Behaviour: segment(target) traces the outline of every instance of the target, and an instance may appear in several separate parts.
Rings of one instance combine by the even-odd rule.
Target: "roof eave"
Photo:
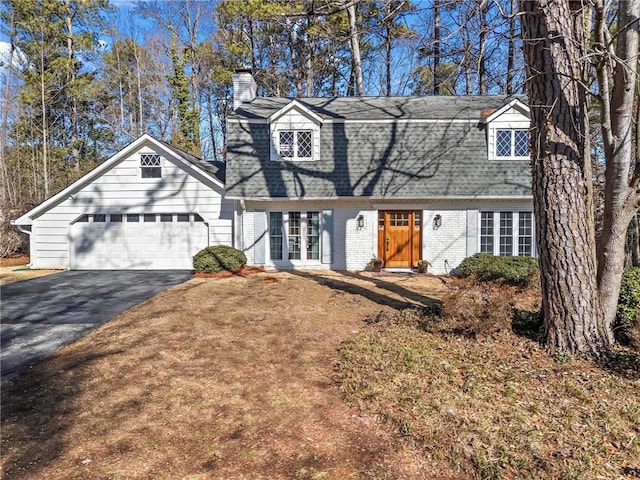
[[[500,116],[506,111],[511,108],[515,108],[521,112],[525,116],[529,117],[530,113],[530,110],[528,106],[517,98],[515,98],[505,105],[487,117],[484,121],[485,123],[489,123],[494,120]]]
[[[419,197],[392,197],[356,196],[335,196],[313,197],[279,197],[249,196],[225,195],[225,198],[231,200],[258,201],[272,202],[283,201],[329,201],[352,200],[375,201],[415,201],[420,202],[436,200],[529,200],[533,200],[533,194],[529,195],[442,195]]]

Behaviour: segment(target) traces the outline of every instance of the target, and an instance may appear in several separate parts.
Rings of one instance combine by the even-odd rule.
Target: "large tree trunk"
[[[625,264],[625,249],[628,225],[638,210],[638,188],[631,188],[628,181],[632,160],[634,133],[639,127],[634,124],[634,110],[638,101],[638,65],[640,0],[627,0],[618,3],[618,29],[616,41],[615,57],[611,56],[606,48],[600,48],[601,60],[598,65],[598,77],[600,85],[601,116],[606,164],[603,225],[602,235],[598,259],[598,284],[606,324],[610,329],[615,319],[621,280]],[[605,7],[602,0],[597,0],[596,5],[596,41],[603,46],[608,44]],[[613,88],[610,94],[608,81],[613,63]]]
[[[612,333],[605,327],[596,281],[595,232],[592,205],[591,165],[588,142],[589,130],[585,84],[585,73],[578,62],[583,58],[586,35],[583,22],[587,12],[570,10],[569,1],[551,0],[530,1],[521,0],[523,40],[527,71],[527,86],[531,108],[533,190],[543,298],[542,307],[548,347],[553,354],[568,353],[596,356],[612,342]]]

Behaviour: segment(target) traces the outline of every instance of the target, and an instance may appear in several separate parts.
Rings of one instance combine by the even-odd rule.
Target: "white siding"
[[[164,150],[154,151],[149,143],[122,161],[89,184],[74,193],[35,219],[32,229],[31,253],[33,268],[69,268],[69,227],[81,214],[106,213],[198,213],[209,226],[209,244],[232,244],[233,202],[222,198],[222,189],[211,182],[190,166],[173,158]],[[162,156],[162,178],[141,178],[139,163],[139,153],[157,153]]]
[[[530,120],[514,107],[508,109],[489,123],[487,127],[488,154],[489,160],[496,160],[496,130],[501,129],[529,129],[530,125]]]
[[[270,127],[271,137],[271,144],[270,155],[272,161],[283,160],[280,156],[278,151],[279,139],[278,131],[283,130],[309,130],[313,132],[313,143],[312,160],[315,161],[319,160],[320,144],[320,126],[317,122],[295,108],[291,109],[280,117],[271,123]]]

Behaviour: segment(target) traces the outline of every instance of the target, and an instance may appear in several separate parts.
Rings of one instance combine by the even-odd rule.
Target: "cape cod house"
[[[235,108],[228,120],[228,136],[225,197],[236,201],[234,244],[247,253],[249,263],[275,268],[363,270],[373,257],[381,259],[385,268],[412,269],[421,258],[430,261],[434,273],[447,273],[467,257],[481,251],[498,255],[535,255],[535,246],[528,146],[529,112],[522,98],[497,96],[439,97],[257,98],[256,85],[249,71],[234,75]]]
[[[536,255],[528,149],[528,110],[523,98],[499,96],[441,97],[257,98],[253,75],[245,71],[234,74],[234,112],[229,116],[226,170],[203,162],[145,134],[101,165],[12,223],[30,235],[32,268],[111,269],[152,269],[191,268],[191,256],[207,245],[230,244],[246,252],[250,264],[276,268],[363,270],[375,256],[389,269],[410,269],[422,258],[431,262],[433,273],[445,273],[456,267],[464,258],[480,251],[500,255]]]

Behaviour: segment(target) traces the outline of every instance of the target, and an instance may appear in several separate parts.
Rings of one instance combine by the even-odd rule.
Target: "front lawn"
[[[415,442],[429,461],[448,464],[457,471],[473,478],[492,479],[594,479],[637,478],[640,474],[640,387],[637,357],[630,351],[622,352],[605,364],[599,365],[566,357],[551,359],[535,339],[515,335],[511,322],[514,303],[521,297],[531,296],[531,292],[505,286],[500,287],[468,281],[455,283],[457,290],[444,297],[444,317],[430,317],[413,310],[372,319],[376,324],[352,337],[342,346],[339,367],[343,391],[349,404],[378,417],[392,426],[402,436]],[[528,337],[535,337],[537,332],[527,331]]]
[[[23,372],[2,388],[1,477],[8,479],[144,479],[148,478],[205,479],[458,479],[495,478],[622,479],[640,475],[640,388],[637,359],[630,355],[603,366],[568,358],[548,359],[530,324],[520,323],[517,336],[511,329],[511,308],[534,308],[538,293],[497,286],[480,287],[424,275],[409,276],[327,272],[299,273],[262,273],[244,278],[194,279],[154,297]],[[444,297],[444,315],[440,320],[423,314],[438,310],[435,297]]]

